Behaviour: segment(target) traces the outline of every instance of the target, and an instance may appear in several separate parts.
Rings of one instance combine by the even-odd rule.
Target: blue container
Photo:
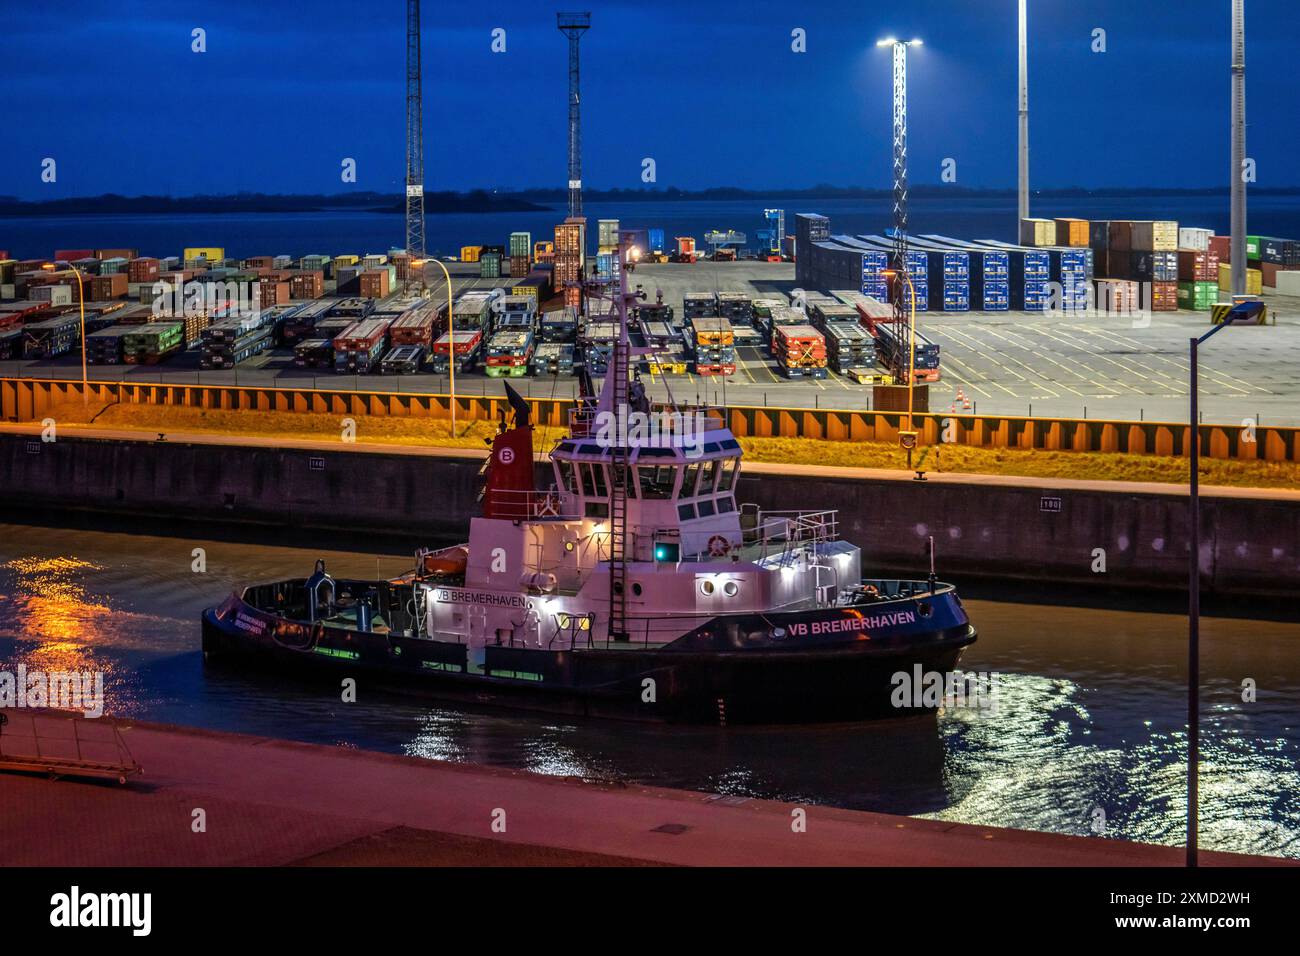
[[[658,254],[664,252],[665,240],[665,231],[661,228],[650,228],[648,231],[648,238],[650,251]]]

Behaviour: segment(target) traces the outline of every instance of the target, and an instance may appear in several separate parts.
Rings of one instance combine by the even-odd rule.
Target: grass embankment
[[[62,425],[91,424],[98,428],[138,430],[142,432],[185,432],[266,438],[341,440],[344,416],[332,414],[208,410],[178,406],[112,405],[86,413],[76,401],[53,409],[47,414]],[[981,448],[947,444],[937,453],[931,448],[924,459],[925,470],[1011,476],[1153,482],[1181,484],[1187,481],[1187,462],[1181,458],[1163,456]],[[797,438],[741,438],[741,443],[749,461],[906,470],[906,456],[895,445],[886,443],[857,443]],[[447,421],[414,418],[355,415],[357,443],[482,449],[497,429],[495,423],[486,421],[462,422],[453,438]],[[1290,462],[1237,461],[1202,458],[1201,477],[1206,484],[1266,488],[1300,488],[1300,465]],[[562,428],[539,427],[534,446],[543,450],[563,434]]]

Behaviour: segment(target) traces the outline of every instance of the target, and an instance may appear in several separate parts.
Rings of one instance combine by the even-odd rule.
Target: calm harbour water
[[[651,784],[1086,835],[1097,807],[1104,811],[1110,836],[1178,845],[1183,836],[1185,621],[1180,615],[968,600],[980,634],[962,667],[999,674],[996,712],[956,711],[929,718],[819,727],[744,729],[649,727],[451,708],[403,697],[367,695],[347,706],[321,687],[203,667],[197,615],[240,584],[305,573],[322,553],[335,574],[397,573],[408,559],[353,550],[359,542],[335,538],[333,551],[250,542],[124,533],[114,530],[0,524],[0,668],[105,671],[109,712],[160,721],[563,775]],[[1300,624],[1210,618],[1203,626],[1202,839],[1206,848],[1300,857]],[[1259,701],[1243,705],[1238,687],[1245,676],[1258,681]],[[193,548],[206,549],[207,572],[191,571]]]
[[[380,253],[404,242],[403,216],[396,213],[329,211],[291,214],[131,215],[0,218],[0,247],[19,257],[51,256],[55,249],[118,247],[138,248],[144,255],[180,255],[184,246],[220,246],[231,256]],[[616,218],[626,228],[662,227],[670,244],[676,235],[694,236],[702,244],[705,231],[734,229],[745,233],[754,247],[764,207],[785,208],[788,234],[793,234],[795,212],[818,212],[830,216],[833,233],[878,233],[892,225],[890,199],[783,199],[779,198],[723,201],[657,201],[585,204],[594,250],[596,218]],[[1102,219],[1175,219],[1184,224],[1228,232],[1229,208],[1227,196],[1122,197],[1034,200],[1032,213],[1041,217],[1068,216]],[[1016,240],[1016,203],[1014,195],[991,198],[956,198],[913,197],[910,203],[910,230],[913,234],[936,233],[967,239]],[[567,214],[559,204],[545,211],[478,214],[428,214],[427,248],[443,254],[456,254],[463,244],[505,244],[511,231],[530,231],[535,241],[553,236],[554,226]],[[1262,235],[1300,236],[1300,196],[1261,196],[1249,200],[1250,233]]]

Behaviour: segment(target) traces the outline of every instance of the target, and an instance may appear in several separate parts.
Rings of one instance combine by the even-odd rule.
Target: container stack
[[[97,365],[114,365],[123,363],[123,340],[132,330],[133,326],[115,326],[87,334],[87,363]]]
[[[532,244],[531,233],[525,232],[511,232],[509,239],[510,267],[510,277],[515,278],[521,278],[528,275],[532,262]]]
[[[181,321],[150,323],[134,327],[122,338],[123,360],[126,364],[157,364],[170,355],[181,350],[184,344],[184,326]]]
[[[479,259],[480,271],[480,278],[500,278],[502,274],[501,264],[502,260],[501,254],[493,250],[482,252]]]
[[[161,270],[161,264],[159,259],[146,257],[129,260],[127,271],[127,278],[130,283],[151,283],[157,281]]]
[[[1219,294],[1218,282],[1219,260],[1217,253],[1209,250],[1207,237],[1203,248],[1179,248],[1177,255],[1178,307],[1196,311],[1209,311],[1218,300]],[[1186,237],[1196,242],[1200,236],[1188,236],[1189,230],[1180,230],[1180,241]]]
[[[272,343],[272,328],[265,315],[226,318],[211,324],[201,332],[200,368],[205,369],[229,369],[269,348]]]
[[[752,326],[754,318],[753,301],[751,297],[743,293],[723,292],[717,294],[718,314],[731,320],[732,324],[742,324]]]
[[[555,227],[555,253],[553,285],[556,292],[563,294],[565,306],[580,307],[582,299],[581,290],[578,286],[582,278],[585,262],[586,234],[586,219],[579,217],[571,217]]]
[[[775,329],[773,354],[786,378],[806,377],[823,378],[827,377],[827,350],[826,341],[822,334],[810,324],[780,326]]]
[[[597,253],[614,253],[618,247],[620,222],[616,219],[600,219],[598,222]]]

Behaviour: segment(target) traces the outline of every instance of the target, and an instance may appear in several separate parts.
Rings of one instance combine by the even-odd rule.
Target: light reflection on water
[[[1185,775],[1184,619],[1174,615],[967,601],[981,634],[962,666],[999,674],[996,711],[956,710],[929,718],[798,728],[663,728],[448,708],[407,698],[370,696],[345,706],[331,687],[202,667],[197,614],[239,584],[309,572],[318,550],[92,531],[0,525],[0,669],[103,670],[108,711],[155,720],[607,781],[624,781],[1086,835],[1101,812],[1108,836],[1173,844],[1182,843]],[[1202,845],[1209,848],[1300,857],[1300,625],[1207,618],[1203,624]],[[410,559],[341,551],[325,555],[334,574],[368,575],[400,571]],[[191,572],[191,549],[207,549],[208,572]],[[1259,701],[1242,703],[1241,681],[1258,681]]]

